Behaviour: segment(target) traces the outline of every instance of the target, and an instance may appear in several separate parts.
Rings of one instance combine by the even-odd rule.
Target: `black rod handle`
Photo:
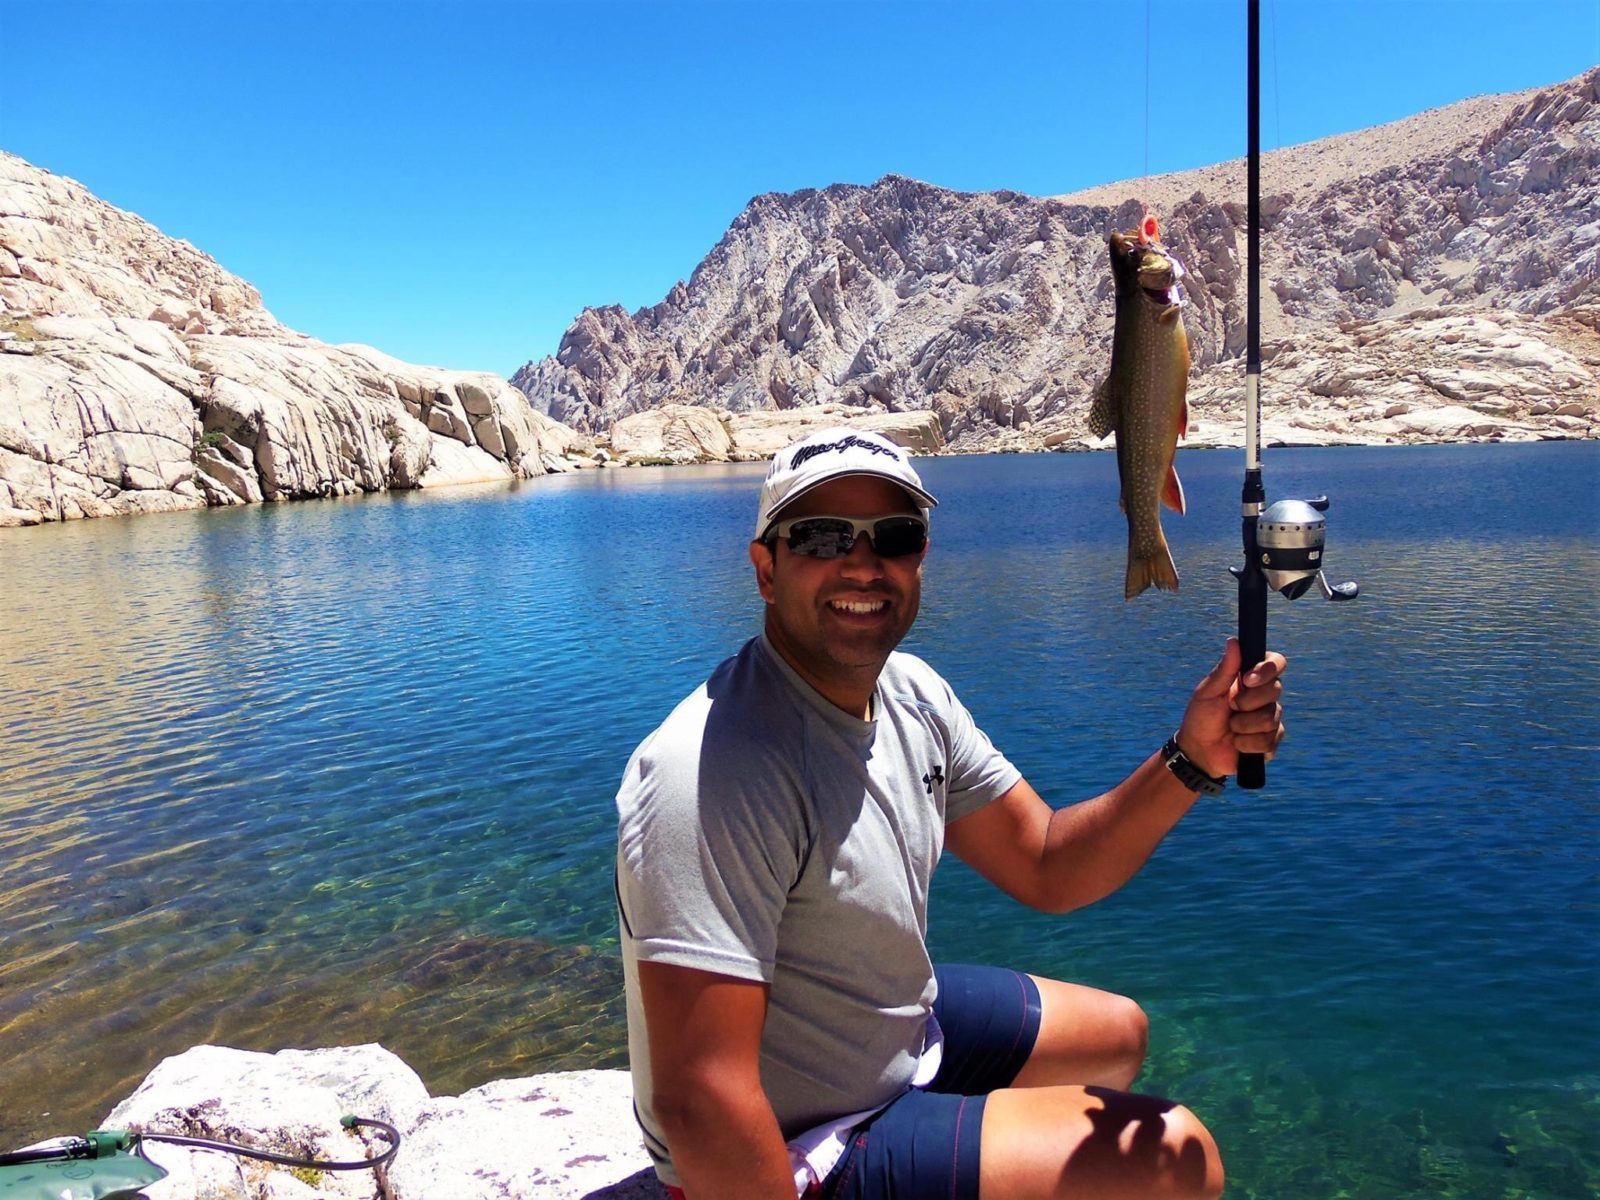
[[[1245,567],[1238,572],[1238,589],[1239,639],[1241,650],[1241,677],[1264,660],[1266,653],[1267,602],[1268,590],[1266,578],[1261,567],[1256,538],[1256,518],[1252,515],[1244,518]],[[1237,785],[1243,789],[1259,789],[1265,785],[1265,758],[1259,754],[1240,754],[1236,774]]]

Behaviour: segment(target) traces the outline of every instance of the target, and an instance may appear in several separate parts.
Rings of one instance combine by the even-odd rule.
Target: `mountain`
[[[1147,203],[1188,270],[1194,438],[1222,444],[1240,436],[1244,326],[1245,183],[1243,161],[1055,197],[955,192],[901,177],[754,198],[691,276],[656,305],[630,314],[615,306],[585,310],[565,333],[556,356],[528,363],[511,379],[537,410],[592,434],[662,405],[694,405],[731,415],[830,404],[865,413],[932,409],[951,449],[1033,449],[1094,444],[1082,427],[1092,391],[1108,365],[1113,309],[1105,240],[1110,229],[1134,227]],[[1269,153],[1262,162],[1266,437],[1280,444],[1596,436],[1600,373],[1600,69],[1542,91],[1470,100],[1387,126]]]
[[[368,347],[328,345],[284,327],[262,307],[260,294],[203,253],[91,195],[82,185],[0,152],[0,526],[76,518],[526,477],[593,461],[590,441],[529,408],[521,395],[492,373],[461,372],[403,363]]]

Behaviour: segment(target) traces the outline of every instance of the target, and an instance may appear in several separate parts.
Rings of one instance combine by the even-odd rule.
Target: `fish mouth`
[[[1169,308],[1182,303],[1183,295],[1179,285],[1183,270],[1176,260],[1169,256],[1159,256],[1151,254],[1139,269],[1137,281],[1140,289],[1151,302],[1162,308]]]

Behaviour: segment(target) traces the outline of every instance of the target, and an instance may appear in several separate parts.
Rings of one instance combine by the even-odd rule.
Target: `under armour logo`
[[[934,783],[944,785],[944,778],[941,764],[935,764],[930,773],[926,773],[922,778],[928,793],[932,795]]]

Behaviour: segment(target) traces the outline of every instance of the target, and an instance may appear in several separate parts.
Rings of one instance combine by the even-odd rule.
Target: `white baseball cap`
[[[882,477],[902,487],[923,506],[923,517],[938,502],[924,487],[905,450],[879,433],[845,427],[823,429],[779,451],[774,457],[761,490],[754,539],[759,541],[786,506],[825,482],[841,477],[863,475]]]

